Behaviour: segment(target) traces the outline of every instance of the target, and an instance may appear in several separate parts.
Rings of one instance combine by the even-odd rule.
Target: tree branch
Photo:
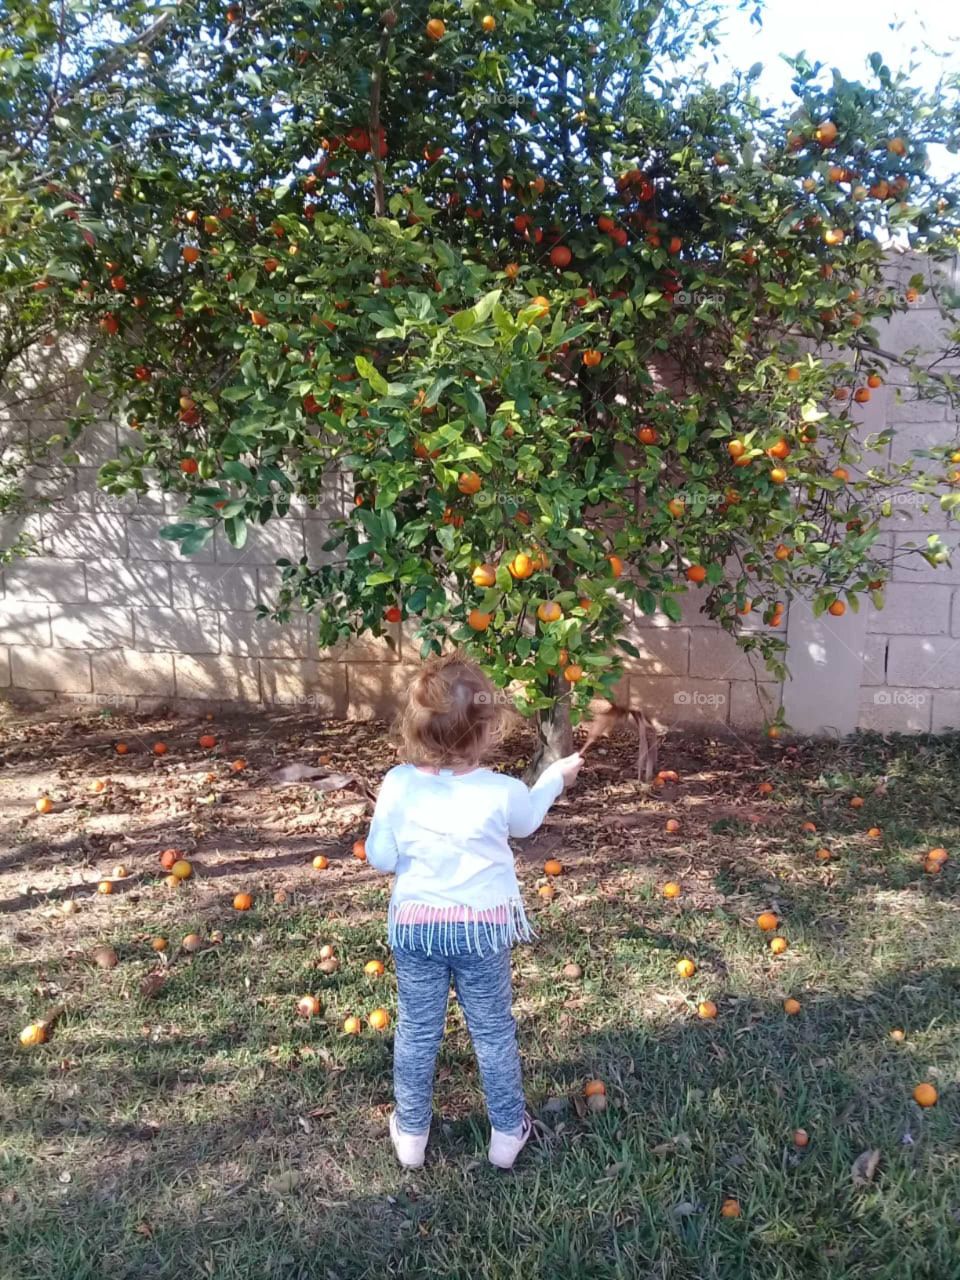
[[[375,216],[381,218],[387,214],[385,186],[380,154],[381,146],[381,133],[380,110],[382,91],[382,84],[391,36],[391,26],[384,25],[381,33],[377,55],[377,62],[373,73],[370,106],[370,137],[374,167]]]

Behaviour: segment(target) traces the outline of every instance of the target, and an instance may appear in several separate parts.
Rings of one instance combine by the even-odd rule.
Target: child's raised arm
[[[513,837],[522,838],[530,835],[538,829],[551,805],[563,790],[575,781],[583,762],[582,756],[577,752],[548,766],[530,789],[518,782],[510,791],[508,817],[509,834]]]

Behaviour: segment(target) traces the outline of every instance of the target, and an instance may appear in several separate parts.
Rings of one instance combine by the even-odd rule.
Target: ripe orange
[[[52,799],[48,796],[44,795],[37,800],[35,805],[36,811],[42,814],[48,814],[53,810],[54,806]]]
[[[550,304],[548,299],[541,295],[535,295],[527,305],[531,307],[538,307],[538,314],[541,319],[549,313]]]
[[[790,446],[782,437],[772,446],[766,450],[768,456],[780,460],[784,460],[789,456],[790,450]]]
[[[774,789],[773,784],[768,781],[763,781],[758,786],[758,791],[761,796],[767,796],[773,793]]]
[[[834,478],[845,483],[849,481],[850,477],[849,471],[843,467],[837,467],[831,473]]]
[[[700,1018],[707,1020],[716,1019],[718,1011],[716,1005],[713,1001],[707,1000],[699,1003],[697,1011]]]
[[[769,474],[772,484],[781,485],[787,481],[787,472],[782,468],[772,468]]]
[[[168,887],[175,888],[181,888],[184,882],[177,876],[172,873],[165,878],[165,882]]]
[[[671,818],[666,821],[664,829],[667,834],[676,834],[680,832],[681,826],[680,821],[674,818]]]
[[[801,376],[801,368],[797,365],[793,365],[788,368],[786,375],[788,381],[793,382],[799,381]]]
[[[476,609],[471,609],[468,614],[466,621],[471,628],[477,631],[486,631],[490,624],[493,615]]]
[[[816,824],[811,821],[807,821],[802,824],[801,829],[804,833],[815,833],[817,829]]]
[[[679,783],[679,774],[674,770],[660,770],[656,776],[656,781],[661,784],[672,783]]]
[[[550,901],[555,895],[555,890],[553,885],[548,883],[539,886],[537,890],[539,896],[545,900]]]
[[[945,863],[948,859],[947,851],[940,846],[929,851],[926,856],[926,860],[932,863],[941,864]]]
[[[815,856],[818,861],[825,862],[830,861],[832,857],[831,851],[825,848],[821,848],[816,851]]]
[[[349,1035],[359,1035],[362,1029],[362,1025],[359,1018],[351,1015],[344,1020],[343,1027],[343,1033]]]
[[[563,673],[563,677],[569,684],[577,684],[583,677],[583,669],[579,664],[573,663],[564,668]]]
[[[484,32],[491,33],[495,30],[497,25],[496,20],[492,15],[485,15],[481,21],[481,26]]]
[[[174,849],[166,849],[159,856],[160,863],[164,870],[170,871],[179,859],[180,855],[178,851]]]
[[[726,1198],[721,1205],[721,1216],[728,1219],[739,1218],[741,1215],[741,1207],[738,1201],[732,1198]]]
[[[199,746],[204,749],[213,749],[217,744],[217,740],[215,736],[210,734],[203,734],[198,740]]]
[[[156,952],[161,952],[167,950],[168,946],[168,940],[160,935],[151,940],[151,948]]]
[[[329,866],[329,859],[323,855],[318,855],[313,858],[312,865],[315,870],[326,870]]]
[[[22,1030],[19,1035],[19,1042],[25,1047],[34,1047],[40,1044],[45,1043],[48,1037],[47,1026],[43,1023],[31,1023]]]
[[[765,911],[758,916],[756,920],[757,925],[762,931],[769,932],[775,930],[779,922],[777,915],[769,911]]]
[[[851,808],[858,809],[862,807],[865,803],[863,797],[859,796],[853,796],[850,800],[849,804]]]
[[[482,486],[482,481],[480,476],[476,472],[468,471],[461,474],[458,479],[457,486],[459,491],[465,495],[473,495],[477,493]]]
[[[839,228],[827,228],[823,234],[824,242],[829,246],[838,246],[842,244],[845,238],[845,234],[843,230]]]
[[[700,584],[704,582],[708,573],[704,566],[695,564],[689,566],[685,572],[687,579],[693,583]]]
[[[112,875],[113,879],[122,879],[127,877],[128,873],[124,865],[118,865],[113,868]]]
[[[99,794],[106,790],[108,783],[108,779],[95,779],[90,783],[89,790],[91,794]]]
[[[475,567],[472,572],[471,577],[473,584],[479,588],[487,588],[495,585],[496,579],[496,567],[489,563],[483,563]]]
[[[301,1017],[309,1018],[318,1015],[321,1010],[321,1002],[315,995],[305,995],[299,999],[297,1006],[297,1012]]]
[[[199,250],[193,246],[185,246],[182,251],[182,258],[189,266],[197,261],[200,255]]]
[[[799,1128],[793,1133],[793,1142],[796,1147],[801,1149],[806,1148],[809,1144],[809,1135],[805,1129]]]
[[[99,883],[97,889],[98,893],[105,895],[109,895],[113,893],[113,884],[108,880],[104,880]]]
[[[510,561],[508,567],[511,574],[514,578],[522,580],[530,577],[535,570],[533,560],[526,553],[520,552]]]
[[[192,865],[187,859],[179,859],[173,863],[170,869],[173,875],[179,880],[185,880],[191,878],[193,871]]]
[[[662,895],[667,899],[675,899],[682,895],[682,886],[677,882],[670,881],[664,884],[662,890]]]
[[[866,833],[868,837],[875,839],[880,838],[882,834],[881,828],[873,826],[869,828]]]
[[[233,907],[239,911],[245,911],[251,909],[253,902],[253,898],[251,894],[247,893],[238,893],[233,900]]]
[[[372,959],[365,964],[364,968],[364,972],[367,977],[378,977],[384,975],[385,968],[382,962],[378,959]]]
[[[445,34],[446,29],[445,24],[441,19],[433,18],[426,23],[426,33],[429,39],[436,41],[441,40]]]
[[[640,443],[650,446],[657,444],[659,437],[657,432],[652,426],[643,426],[637,433]]]
[[[787,939],[781,936],[775,936],[770,943],[770,949],[773,954],[780,955],[786,952],[789,945]]]
[[[727,445],[727,449],[730,457],[734,460],[741,458],[746,451],[746,447],[744,443],[738,439],[730,441]]]
[[[692,977],[696,972],[696,965],[692,960],[684,958],[676,962],[676,971],[681,978],[687,979]]]
[[[541,622],[548,623],[559,621],[563,615],[561,607],[556,602],[544,601],[537,607],[537,616]]]
[[[795,1015],[799,1013],[801,1008],[800,1002],[796,999],[791,997],[784,1000],[783,1005],[784,1011],[789,1015]]]
[[[834,143],[838,135],[838,130],[836,125],[829,119],[820,123],[816,129],[815,134],[815,139],[824,147],[829,147]]]
[[[552,265],[559,269],[563,269],[567,267],[572,260],[572,252],[566,245],[557,245],[551,251],[549,258]]]
[[[232,762],[230,767],[232,772],[243,772],[246,768],[246,760],[242,758],[238,758]]]
[[[905,141],[899,137],[894,137],[888,141],[886,145],[888,152],[901,157],[905,155],[907,149]]]
[[[605,1085],[600,1079],[591,1079],[584,1084],[583,1095],[588,1098],[593,1096],[604,1095],[606,1092]]]
[[[617,579],[622,576],[624,568],[624,564],[621,558],[615,554],[611,554],[607,558],[610,570],[611,576]]]
[[[361,839],[355,841],[352,848],[353,857],[360,861],[366,861],[367,856],[365,846],[365,841]]]
[[[905,1032],[899,1028],[895,1028],[890,1031],[890,1038],[898,1043],[902,1043],[905,1038]]]
[[[601,364],[603,357],[601,352],[595,349],[588,349],[583,352],[582,358],[582,362],[586,367],[591,368],[597,367]]]
[[[153,746],[152,750],[155,755],[161,756],[167,753],[168,749],[167,745],[163,741],[158,741]]]
[[[938,1091],[931,1083],[921,1083],[914,1088],[912,1096],[919,1106],[926,1108],[935,1105],[938,1099]]]
[[[875,389],[881,387],[883,384],[883,379],[879,374],[873,373],[868,376],[867,381],[868,386]]]
[[[387,1010],[383,1008],[375,1008],[368,1016],[368,1023],[373,1030],[380,1031],[384,1030],[390,1025],[390,1016]]]
[[[862,404],[868,402],[871,398],[871,393],[869,389],[865,387],[860,387],[854,393],[854,400],[858,403]]]
[[[334,958],[335,954],[335,947],[331,944],[323,944],[319,951],[319,956],[321,960],[326,960]]]
[[[560,876],[563,872],[563,865],[558,859],[548,859],[544,864],[544,873],[550,876]]]
[[[847,610],[844,601],[836,600],[832,602],[828,608],[828,613],[833,616],[838,617],[843,616]]]

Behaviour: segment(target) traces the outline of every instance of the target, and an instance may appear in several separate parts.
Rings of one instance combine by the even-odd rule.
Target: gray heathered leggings
[[[398,1129],[409,1134],[424,1134],[430,1127],[435,1062],[444,1029],[451,976],[466,1020],[479,1066],[490,1122],[498,1131],[519,1132],[525,1109],[515,1023],[512,1013],[511,958],[509,946],[493,952],[467,951],[467,930],[459,924],[447,954],[426,954],[426,926],[415,926],[394,953],[398,987],[399,1018],[394,1045],[394,1081]]]

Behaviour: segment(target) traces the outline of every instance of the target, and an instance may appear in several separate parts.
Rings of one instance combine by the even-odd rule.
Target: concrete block
[[[5,570],[6,596],[8,600],[57,602],[64,604],[78,604],[87,601],[86,583],[83,560],[59,560],[47,557],[35,556],[12,562]]]
[[[213,564],[214,555],[212,537],[203,549],[193,555],[185,557],[181,553],[178,545],[160,537],[160,529],[176,521],[167,515],[138,515],[126,517],[130,557],[136,559],[168,562],[172,561],[184,564]]]
[[[158,653],[144,653],[129,649],[91,654],[93,686],[97,694],[134,696],[145,695],[173,696],[175,692],[174,661],[172,654]]]
[[[42,519],[39,514],[0,517],[0,552],[6,552],[16,547],[25,545],[34,552],[43,551],[43,532]]]
[[[5,600],[0,607],[0,642],[14,646],[25,645],[40,647],[51,646],[52,640],[49,606],[41,604],[27,604]]]
[[[884,685],[886,681],[887,648],[889,641],[888,637],[880,635],[867,635],[865,642],[865,647],[861,685],[866,686]]]
[[[655,677],[630,676],[630,697],[632,705],[645,711],[661,730],[693,726],[709,731],[711,727],[718,728],[727,724],[730,704],[730,682],[701,680],[690,677]]]
[[[294,612],[289,622],[281,624],[268,619],[258,619],[256,612],[237,612],[220,613],[220,632],[222,653],[249,657],[300,658],[310,655],[307,637],[306,622],[302,615]]]
[[[266,706],[284,706],[302,709],[314,709],[318,715],[344,717],[347,709],[347,670],[342,664],[324,663],[308,660],[259,659],[261,698]]]
[[[118,450],[117,428],[114,422],[105,421],[91,423],[85,427],[74,447],[80,466],[98,467],[105,462],[116,458]]]
[[[354,637],[328,650],[321,650],[317,646],[311,620],[307,617],[307,654],[325,661],[344,662],[352,664],[379,663],[398,663],[400,659],[400,624],[385,626],[385,635],[378,637],[368,634]],[[414,652],[414,657],[418,652],[418,647]]]
[[[861,691],[859,725],[861,729],[882,732],[901,732],[908,733],[929,731],[932,717],[933,691],[918,689],[883,689],[865,689]]]
[[[349,719],[392,719],[400,709],[410,682],[411,672],[406,666],[386,664],[360,664],[348,666],[349,700],[347,714]]]
[[[761,729],[773,719],[781,702],[782,688],[780,682],[766,682],[756,683],[752,680],[735,680],[731,681],[730,692],[729,724],[734,729],[753,732]]]
[[[169,606],[171,602],[171,569],[167,564],[141,560],[94,559],[86,565],[89,600],[95,603],[134,606]]]
[[[257,588],[257,571],[253,568],[234,566],[214,566],[183,563],[171,566],[174,607],[182,609],[253,610],[260,601]]]
[[[135,646],[138,651],[166,651],[187,654],[210,654],[219,652],[220,646],[218,614],[212,610],[190,610],[156,607],[134,609]]]
[[[899,533],[895,535],[892,581],[896,582],[945,584],[954,585],[960,584],[960,535],[954,525],[941,540],[952,550],[952,563],[933,566],[919,552],[926,547],[926,534]]]
[[[242,549],[233,548],[223,535],[222,530],[218,530],[215,539],[215,562],[224,564],[273,565],[280,557],[296,562],[305,554],[305,547],[302,521],[289,516],[281,519],[273,519],[263,526],[249,525],[247,541]]]
[[[960,688],[960,642],[950,637],[911,636],[895,635],[889,638],[886,677],[885,685],[908,689],[924,689]]]
[[[0,647],[0,688],[5,688],[9,686],[11,681],[10,661],[9,650],[5,647]]]
[[[647,628],[634,630],[628,641],[638,649],[639,658],[619,651],[625,674],[649,675],[678,676],[688,674],[691,629],[678,626],[663,629]]]
[[[114,607],[89,605],[77,606],[64,606],[56,605],[51,607],[51,618],[54,644],[63,649],[112,649],[130,646],[133,642],[133,625],[130,611]]]
[[[874,634],[940,635],[949,633],[951,601],[953,590],[950,586],[891,583],[885,590],[884,609],[876,610],[872,605],[868,605],[867,631]]]
[[[18,646],[11,649],[11,685],[16,688],[68,693],[82,693],[92,691],[90,657],[82,651]]]
[[[935,733],[943,733],[953,730],[960,729],[960,690],[953,689],[934,691],[931,729]]]
[[[177,698],[209,699],[256,703],[260,700],[258,664],[253,660],[227,655],[197,657],[177,654],[174,659]]]
[[[691,633],[690,674],[699,678],[737,680],[770,679],[763,657],[757,652],[746,653],[731,635],[718,627],[698,628]]]
[[[708,593],[700,588],[694,588],[677,597],[681,612],[680,623],[675,623],[659,610],[650,615],[643,614],[638,607],[627,628],[626,637],[636,643],[633,630],[644,630],[652,628],[669,629],[680,626],[691,627],[712,627],[716,624],[700,611]]]
[[[122,516],[92,513],[79,515],[43,515],[44,550],[49,554],[61,559],[119,558],[126,558],[128,551],[126,519]]]

